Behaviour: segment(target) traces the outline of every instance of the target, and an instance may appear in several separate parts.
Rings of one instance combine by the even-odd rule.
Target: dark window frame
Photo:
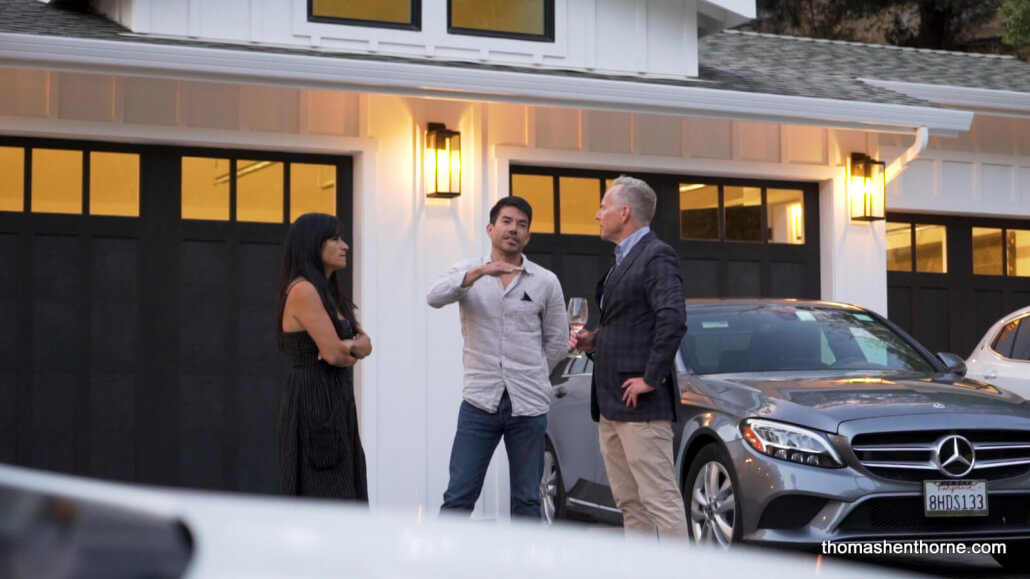
[[[301,158],[297,159],[297,154],[289,151],[258,151],[230,149],[223,149],[231,153],[226,157],[213,157],[204,153],[205,149],[189,148],[180,148],[184,153],[179,155],[178,162],[181,171],[183,157],[210,158],[224,158],[229,161],[229,217],[224,220],[214,220],[194,218],[185,218],[181,217],[182,199],[181,187],[178,192],[180,210],[179,219],[181,223],[231,223],[265,225],[288,225],[292,223],[291,218],[292,183],[291,185],[292,165],[296,163],[329,165],[336,166],[332,163],[324,162],[318,163]],[[238,179],[237,164],[240,160],[279,163],[283,163],[283,174],[282,189],[283,193],[281,213],[282,218],[280,222],[249,221],[238,219]],[[336,186],[339,187],[341,176],[338,171],[336,178]],[[221,149],[209,149],[215,151],[221,151]],[[340,210],[338,206],[336,210],[338,215]]]
[[[1001,264],[1001,274],[987,274],[973,272],[975,276],[1012,278],[1021,278],[1030,276],[1022,276],[1009,274],[1009,253],[1007,244],[1008,242],[1008,233],[1011,231],[1030,231],[1030,227],[1024,226],[1020,227],[1014,226],[1001,226],[997,227],[991,227],[991,229],[997,229],[1001,231],[1001,255],[1002,259]]]
[[[820,204],[818,186],[813,182],[704,176],[670,171],[656,173],[631,169],[588,169],[512,162],[509,167],[508,188],[512,191],[512,177],[517,174],[549,176],[556,180],[559,176],[582,177],[600,177],[603,188],[606,179],[614,179],[625,173],[646,180],[658,194],[657,211],[651,225],[652,230],[675,249],[681,258],[709,263],[712,287],[700,293],[687,289],[685,297],[785,297],[820,299]],[[679,184],[702,182],[712,185],[731,185],[762,187],[769,189],[800,189],[806,214],[803,244],[681,239],[679,225]],[[598,280],[611,264],[612,244],[596,235],[561,234],[557,228],[561,221],[558,186],[554,186],[551,200],[554,205],[556,229],[550,233],[534,232],[526,253],[533,259],[534,254],[545,256],[561,279],[567,261],[596,255]],[[799,267],[799,288],[788,295],[780,292],[775,283],[773,270],[775,266]],[[731,280],[733,265],[743,262],[758,269],[753,291],[741,292]],[[592,281],[575,289],[574,295],[593,296],[594,287]],[[598,314],[591,299],[591,317]],[[763,207],[763,222],[767,216]]]
[[[452,25],[452,0],[447,0],[447,34],[500,38],[537,42],[555,42],[555,0],[544,0],[544,34],[531,34],[458,27]]]
[[[22,207],[20,211],[0,211],[0,215],[20,216],[31,215],[62,220],[82,218],[97,218],[105,220],[139,220],[142,212],[141,204],[143,195],[142,176],[140,176],[140,187],[137,210],[137,215],[113,215],[90,213],[91,187],[90,181],[91,173],[90,154],[94,152],[107,153],[138,154],[135,145],[115,142],[74,140],[70,139],[22,137],[13,136],[0,138],[0,146],[23,149],[23,176]],[[80,213],[51,213],[32,210],[32,177],[33,153],[34,149],[52,149],[79,153],[82,158],[82,171],[81,180],[82,204]],[[142,172],[142,158],[140,158],[140,172]]]
[[[410,0],[411,10],[411,20],[407,23],[400,23],[383,21],[335,17],[315,15],[313,12],[313,4],[314,0],[307,0],[307,20],[311,22],[341,25],[346,25],[379,28],[385,28],[402,30],[421,31],[421,0]]]
[[[905,270],[892,270],[888,269],[889,272],[906,273],[914,273],[922,275],[948,275],[951,266],[950,237],[948,233],[948,229],[946,225],[934,222],[927,222],[924,220],[914,220],[910,218],[900,219],[892,219],[888,217],[887,221],[894,223],[903,223],[908,225],[910,244],[910,258],[909,269]],[[945,233],[944,244],[945,248],[944,271],[922,271],[918,270],[918,246],[916,240],[916,225],[933,226],[940,226],[945,228]]]
[[[795,182],[782,182],[774,180],[753,179],[749,180],[722,178],[698,178],[697,183],[717,187],[718,193],[718,238],[684,238],[681,229],[679,240],[683,242],[712,243],[725,243],[745,245],[782,246],[792,246],[796,247],[808,245],[809,236],[808,219],[804,219],[804,243],[794,243],[776,242],[771,240],[769,221],[768,189],[798,190],[802,193],[801,202],[804,215],[809,215],[808,201],[805,194],[806,190],[803,184]],[[731,239],[727,237],[725,186],[736,187],[748,187],[760,189],[761,200],[760,233],[761,239],[752,240],[744,239]]]

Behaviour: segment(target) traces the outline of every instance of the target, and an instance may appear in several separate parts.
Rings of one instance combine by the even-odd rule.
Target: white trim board
[[[0,37],[0,65],[92,73],[357,91],[463,100],[505,102],[793,124],[803,124],[863,130],[906,132],[924,125],[932,135],[949,137],[970,130],[973,113],[938,108],[753,93],[688,86],[534,73],[516,71],[363,59],[321,54],[289,54],[176,45],[2,33]]]

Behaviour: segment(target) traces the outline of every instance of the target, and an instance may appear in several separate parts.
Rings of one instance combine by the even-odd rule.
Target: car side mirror
[[[959,356],[953,353],[947,352],[938,352],[937,356],[945,365],[948,371],[959,376],[965,376],[967,369],[964,360]]]

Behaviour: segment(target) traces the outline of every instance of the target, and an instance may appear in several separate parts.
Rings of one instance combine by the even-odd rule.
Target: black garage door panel
[[[730,297],[754,297],[763,295],[761,289],[761,263],[752,261],[728,261],[728,292],[725,294]]]
[[[683,279],[685,296],[689,298],[704,298],[719,295],[720,279],[720,263],[715,260],[681,259],[681,274]]]
[[[949,306],[949,291],[944,289],[929,289],[923,288],[916,290],[916,302],[920,308],[930,312],[936,312],[937,315],[921,316],[916,320],[915,335],[924,337],[919,341],[933,352],[945,351],[949,350],[950,342],[950,319],[952,315]]]
[[[90,329],[88,362],[90,366],[88,417],[89,435],[81,438],[86,447],[80,451],[85,453],[89,461],[87,472],[103,478],[127,481],[133,480],[133,447],[135,391],[137,386],[136,363],[140,356],[139,313],[139,240],[133,239],[99,238],[91,241],[90,282]]]
[[[804,272],[805,264],[797,263],[772,263],[770,266],[770,283],[771,287],[770,296],[775,297],[790,298],[806,294],[806,288],[804,287],[805,277]]]
[[[651,227],[657,236],[671,245],[679,255],[685,298],[734,297],[785,297],[818,299],[820,294],[818,235],[818,189],[813,183],[791,183],[630,172],[633,176],[644,179],[652,186],[658,196],[656,211]],[[806,218],[804,226],[805,243],[799,244],[680,239],[680,183],[702,183],[737,186],[796,189],[802,191]],[[566,297],[588,297],[591,308],[590,318],[596,322],[598,313],[593,299],[595,286],[613,262],[614,244],[602,240],[596,235],[585,235],[536,232],[527,247],[530,258],[555,272],[561,281]],[[605,180],[617,178],[622,173],[561,168],[513,166],[510,174],[548,176],[557,184],[563,176],[596,179],[600,187]],[[554,221],[562,227],[560,185],[553,188]],[[766,217],[759,213],[757,222],[764,223]],[[602,193],[598,189],[596,203],[600,203]]]
[[[32,364],[30,406],[32,441],[28,466],[65,472],[79,472],[75,463],[76,435],[86,435],[81,431],[83,414],[76,421],[76,407],[86,389],[80,378],[86,365],[87,353],[82,346],[86,334],[84,302],[80,282],[84,275],[84,251],[79,237],[56,235],[38,235],[33,238],[34,262],[31,278],[34,291],[30,299],[33,324],[32,339]]]
[[[1030,304],[1030,277],[973,274],[973,253],[971,239],[973,227],[1029,229],[1030,222],[1020,220],[934,215],[890,213],[886,218],[890,222],[946,226],[947,262],[946,274],[903,271],[888,271],[888,317],[934,352],[952,352],[964,357],[968,356],[990,326],[1005,314]]]
[[[18,235],[0,233],[0,328],[4,329],[0,333],[0,462],[13,463],[16,457],[15,436],[17,421],[16,413],[18,408],[16,395],[17,375],[17,352],[16,345],[19,337],[16,331],[17,325],[19,276],[20,270],[18,266],[20,244]]]
[[[337,157],[4,138],[3,145],[138,153],[140,161],[140,217],[128,218],[0,212],[0,326],[8,330],[0,334],[0,462],[116,480],[175,486],[266,493],[276,492],[276,426],[280,391],[288,371],[288,361],[275,350],[275,296],[281,244],[287,224],[192,221],[180,220],[180,157],[187,155],[336,165],[337,203],[348,240],[351,232],[351,160]],[[344,290],[350,293],[350,270],[344,270]]]

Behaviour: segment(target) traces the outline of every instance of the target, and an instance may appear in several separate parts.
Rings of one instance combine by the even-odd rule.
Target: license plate
[[[986,516],[988,512],[986,485],[986,480],[930,480],[924,482],[924,512],[927,517],[958,516]]]

